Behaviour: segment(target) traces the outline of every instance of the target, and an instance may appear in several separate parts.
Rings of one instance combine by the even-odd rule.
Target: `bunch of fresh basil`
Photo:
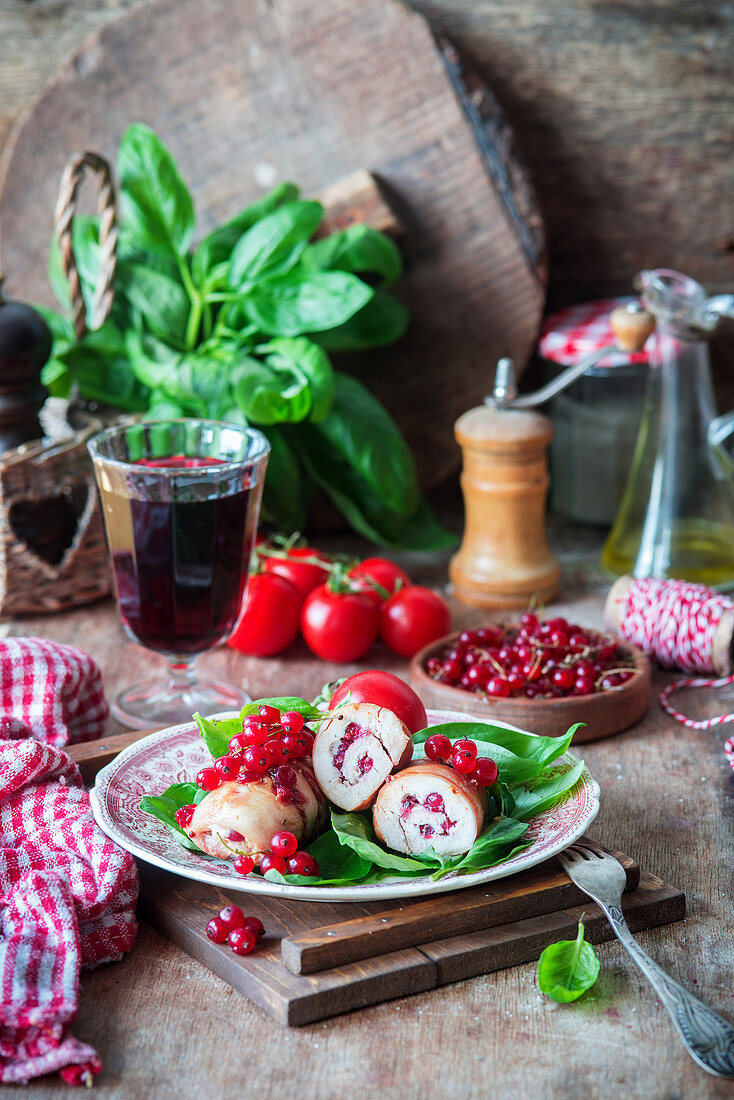
[[[85,399],[153,417],[209,416],[258,426],[272,444],[263,503],[264,516],[288,532],[303,528],[308,501],[316,487],[323,489],[355,530],[378,544],[415,549],[439,549],[454,542],[420,497],[412,454],[390,415],[357,379],[334,370],[327,352],[361,350],[390,344],[402,335],[408,323],[407,309],[386,290],[403,272],[400,254],[393,241],[366,225],[355,225],[314,242],[324,211],[318,202],[299,200],[297,187],[286,182],[193,244],[195,220],[193,201],[168,150],[148,127],[136,123],[123,135],[118,154],[120,230],[114,304],[109,320],[77,342],[74,338],[67,287],[56,246],[52,245],[48,276],[66,314],[42,310],[55,335],[54,353],[42,377],[54,395],[67,396],[75,382]],[[73,243],[84,298],[89,311],[100,265],[99,218],[76,217],[73,228]]]
[[[468,737],[476,741],[479,756],[490,756],[499,765],[500,780],[487,791],[491,803],[484,828],[468,853],[450,859],[430,848],[418,857],[405,857],[385,847],[375,836],[370,811],[346,813],[331,809],[330,825],[307,849],[320,866],[320,877],[284,876],[270,869],[265,876],[275,882],[328,886],[372,883],[390,875],[439,879],[451,872],[464,874],[494,866],[513,857],[533,843],[525,837],[532,817],[561,802],[579,784],[584,764],[550,766],[565,753],[579,724],[575,725],[562,737],[542,737],[480,722],[447,724],[431,727],[414,735],[414,759],[422,758],[426,738],[438,732],[451,738]],[[262,699],[245,707],[239,718],[216,720],[194,715],[202,737],[213,759],[227,753],[230,738],[242,730],[242,719],[266,703],[282,710],[298,710],[310,725],[324,719],[324,714],[302,698]],[[181,806],[200,802],[205,794],[194,784],[176,784],[159,795],[145,796],[139,806],[166,824],[181,844],[202,854],[175,821],[175,813]]]

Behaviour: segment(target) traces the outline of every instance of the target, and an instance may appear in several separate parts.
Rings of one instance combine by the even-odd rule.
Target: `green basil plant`
[[[269,438],[271,450],[263,503],[263,516],[288,532],[302,528],[311,493],[321,487],[355,531],[378,544],[411,549],[441,549],[454,543],[419,494],[413,456],[391,416],[359,380],[333,369],[328,353],[376,348],[392,343],[404,333],[409,319],[406,308],[387,291],[402,273],[401,255],[392,240],[366,225],[356,225],[314,241],[324,212],[319,202],[301,200],[294,184],[284,182],[194,243],[195,217],[193,201],[170,153],[149,127],[134,123],[123,136],[118,153],[120,229],[114,303],[109,319],[78,341],[74,337],[68,293],[57,246],[52,244],[48,276],[65,312],[42,310],[54,333],[54,351],[42,378],[54,396],[67,396],[75,385],[84,399],[150,417],[205,416],[255,425]],[[99,218],[76,216],[72,237],[84,297],[89,310],[100,264]]]

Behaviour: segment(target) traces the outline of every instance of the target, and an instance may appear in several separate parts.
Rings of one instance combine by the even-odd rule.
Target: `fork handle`
[[[602,907],[617,937],[633,960],[649,980],[672,1019],[688,1052],[702,1068],[719,1077],[734,1078],[734,1027],[672,979],[640,946],[631,933],[620,908],[601,903]]]

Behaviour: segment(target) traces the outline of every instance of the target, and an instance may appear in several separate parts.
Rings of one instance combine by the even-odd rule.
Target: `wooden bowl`
[[[423,648],[411,659],[409,679],[426,706],[466,712],[488,721],[506,722],[535,733],[547,736],[562,736],[575,722],[585,722],[572,738],[575,743],[601,739],[628,728],[642,718],[648,706],[651,680],[650,662],[641,650],[618,638],[617,644],[635,670],[631,678],[622,686],[589,695],[550,699],[490,698],[437,682],[428,675],[424,666],[429,657],[438,656],[458,638],[459,632],[446,636]]]

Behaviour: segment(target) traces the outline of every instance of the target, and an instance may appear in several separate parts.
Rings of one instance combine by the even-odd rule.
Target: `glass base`
[[[251,697],[245,692],[226,683],[192,678],[182,683],[164,675],[128,689],[119,694],[111,706],[111,714],[121,724],[134,729],[151,729],[190,721],[194,713],[198,712],[205,716],[226,710],[240,710],[243,705],[251,701]]]

